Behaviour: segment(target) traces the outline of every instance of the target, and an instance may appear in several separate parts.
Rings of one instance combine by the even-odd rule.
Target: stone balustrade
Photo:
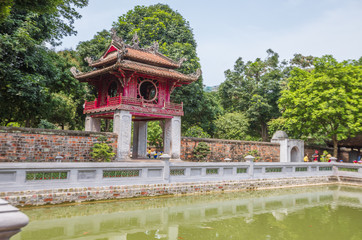
[[[0,163],[0,197],[8,201],[0,200],[0,240],[10,238],[29,222],[28,217],[9,204],[16,205],[38,205],[99,200],[107,199],[165,195],[170,194],[186,194],[224,191],[247,190],[266,188],[288,187],[319,184],[327,184],[334,180],[362,184],[362,164],[349,164],[332,162],[328,163],[256,163],[251,155],[246,157],[247,162],[225,162],[221,163],[199,162],[170,162],[169,155],[164,155],[160,161],[154,162],[72,163]]]
[[[163,161],[151,162],[122,162],[100,163],[0,163],[0,192],[35,190],[40,189],[44,190],[48,189],[90,187],[98,187],[128,185],[137,185],[193,182],[234,181],[256,179],[269,179],[303,177],[330,176],[338,176],[362,178],[362,164],[328,163],[257,163],[252,161],[246,162],[171,162],[167,159],[163,159]]]

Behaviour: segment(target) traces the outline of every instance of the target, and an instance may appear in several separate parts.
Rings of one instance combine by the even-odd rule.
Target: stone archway
[[[299,162],[299,150],[297,146],[294,146],[291,150],[291,162]]]

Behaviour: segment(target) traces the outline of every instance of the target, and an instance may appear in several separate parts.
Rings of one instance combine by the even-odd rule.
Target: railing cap
[[[255,157],[251,155],[247,155],[245,158],[246,161],[253,162],[255,158]]]
[[[168,160],[172,157],[171,156],[167,154],[164,154],[160,156],[160,159],[163,160]]]

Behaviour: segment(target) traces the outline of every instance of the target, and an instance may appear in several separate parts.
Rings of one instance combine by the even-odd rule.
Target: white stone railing
[[[169,162],[168,158],[162,161],[150,163],[144,162],[122,162],[100,163],[0,163],[0,192],[18,191],[80,187],[94,187],[124,185],[139,185],[163,183],[194,182],[227,181],[232,180],[255,179],[285,178],[296,177],[331,176],[346,176],[362,178],[362,164],[328,163],[306,163],[302,162],[298,163],[264,163],[244,162],[217,162],[213,163],[209,162]]]
[[[255,179],[264,179],[327,176],[362,178],[362,164],[330,163],[255,163],[251,160],[247,162],[219,162],[215,163],[205,162],[169,162],[169,157],[163,156],[162,161],[150,163],[144,162],[123,162],[101,163],[0,163],[0,193],[22,191],[26,195],[30,195],[37,190],[82,188],[91,187],[107,187],[121,185],[138,185],[172,183],[193,182],[206,182],[229,181]],[[5,201],[0,199],[0,239],[8,239],[28,223],[28,218],[16,208],[10,205]]]

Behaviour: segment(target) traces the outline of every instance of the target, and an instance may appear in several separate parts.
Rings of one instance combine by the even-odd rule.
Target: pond
[[[177,240],[244,239],[253,240],[262,239],[291,240],[296,239],[305,240],[318,239],[339,240],[343,239],[358,240],[362,239],[362,188],[354,187],[325,185],[321,186],[278,189],[246,192],[238,192],[187,196],[138,199],[108,202],[99,202],[66,206],[52,206],[22,210],[30,217],[30,224],[11,240],[28,239],[36,240],[75,239],[114,240],[137,240],[160,239]]]

